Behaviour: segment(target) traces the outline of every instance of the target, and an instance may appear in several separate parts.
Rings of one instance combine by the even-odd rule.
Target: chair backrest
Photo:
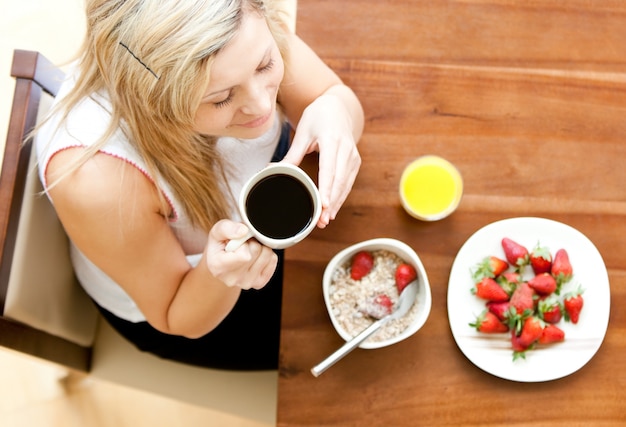
[[[31,140],[28,136],[50,105],[51,97],[55,96],[64,77],[63,73],[37,52],[15,50],[11,74],[16,80],[14,96],[0,177],[0,294],[0,345],[60,363],[75,369],[88,371],[91,358],[91,346],[95,336],[98,316],[97,311],[75,279],[69,257],[67,238],[46,196],[42,195]]]

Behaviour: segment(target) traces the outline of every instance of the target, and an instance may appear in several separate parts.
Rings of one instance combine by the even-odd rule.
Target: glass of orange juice
[[[436,155],[426,155],[416,159],[407,166],[403,172],[400,181],[399,191],[402,204],[406,211],[415,218],[426,221],[435,221],[445,218],[455,210],[460,202],[463,191],[463,182],[460,173],[452,163]]]

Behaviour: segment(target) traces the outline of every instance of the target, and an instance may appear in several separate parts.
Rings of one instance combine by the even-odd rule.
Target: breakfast
[[[416,269],[396,254],[386,249],[362,250],[356,253],[333,272],[329,289],[331,313],[346,332],[352,336],[356,336],[360,332],[382,317],[391,313],[398,301],[400,293],[412,281],[417,277]],[[367,340],[371,342],[378,342],[390,339],[401,333],[412,323],[418,312],[418,304],[414,304],[406,316],[397,319],[393,319],[386,323],[381,329]]]
[[[566,249],[560,248],[553,256],[549,249],[538,244],[532,251],[508,237],[504,237],[501,242],[503,254],[494,254],[486,257],[475,265],[471,272],[474,285],[471,290],[474,296],[485,302],[485,309],[468,325],[483,334],[499,334],[508,333],[513,354],[513,360],[524,359],[529,351],[543,345],[565,341],[565,332],[558,326],[561,321],[577,324],[584,302],[580,285],[563,294],[564,287],[570,285],[573,277],[573,269]]]

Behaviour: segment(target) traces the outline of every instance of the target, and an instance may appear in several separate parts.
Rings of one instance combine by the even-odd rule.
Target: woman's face
[[[210,82],[206,88],[199,108],[195,117],[195,130],[203,134],[218,136],[227,136],[246,139],[259,137],[272,126],[276,112],[276,101],[278,89],[284,74],[284,64],[277,45],[263,17],[253,12],[246,12],[240,29],[236,35],[215,57],[211,70]]]

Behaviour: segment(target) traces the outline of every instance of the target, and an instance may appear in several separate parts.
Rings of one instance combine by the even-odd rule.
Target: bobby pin
[[[135,59],[147,70],[158,80],[160,77],[138,57],[129,49],[127,45],[126,46],[123,42],[119,42],[119,44],[127,50],[133,57]]]

